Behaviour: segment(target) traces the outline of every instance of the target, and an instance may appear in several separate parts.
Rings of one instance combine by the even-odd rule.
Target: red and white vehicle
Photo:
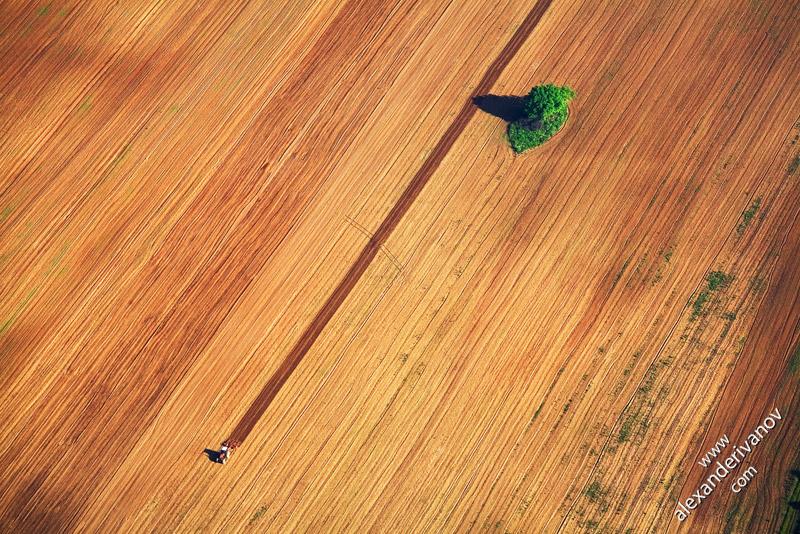
[[[217,462],[218,462],[224,465],[228,460],[233,451],[241,445],[240,441],[232,440],[225,440],[222,444],[219,452],[217,456]]]

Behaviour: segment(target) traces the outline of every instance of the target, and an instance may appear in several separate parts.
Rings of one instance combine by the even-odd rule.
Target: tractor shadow
[[[219,463],[219,456],[220,452],[218,451],[206,448],[205,450],[204,448],[204,453],[212,463]]]
[[[507,123],[511,123],[526,117],[525,110],[525,105],[526,97],[524,96],[486,94],[473,97],[472,100],[475,106],[484,112],[501,119]]]

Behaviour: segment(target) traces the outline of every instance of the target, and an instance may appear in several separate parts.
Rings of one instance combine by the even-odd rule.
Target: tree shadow
[[[487,94],[473,97],[473,102],[479,109],[508,123],[514,122],[526,117],[525,110],[526,96],[500,95]]]

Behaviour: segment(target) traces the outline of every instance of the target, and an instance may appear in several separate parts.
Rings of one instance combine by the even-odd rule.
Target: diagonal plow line
[[[320,309],[281,364],[261,390],[232,432],[230,439],[241,442],[247,438],[273,400],[366,271],[381,248],[410,208],[463,131],[477,110],[470,97],[463,104],[458,114],[414,176],[343,278]],[[535,28],[553,0],[539,0],[490,66],[474,90],[472,97],[484,94],[489,90]]]

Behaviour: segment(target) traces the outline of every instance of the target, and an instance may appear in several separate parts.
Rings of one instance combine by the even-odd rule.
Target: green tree
[[[527,116],[510,124],[508,130],[508,135],[512,148],[518,153],[540,145],[549,139],[562,127],[568,116],[568,102],[575,96],[575,92],[567,86],[559,87],[552,84],[548,84],[533,87],[526,98],[525,107],[525,112]]]

